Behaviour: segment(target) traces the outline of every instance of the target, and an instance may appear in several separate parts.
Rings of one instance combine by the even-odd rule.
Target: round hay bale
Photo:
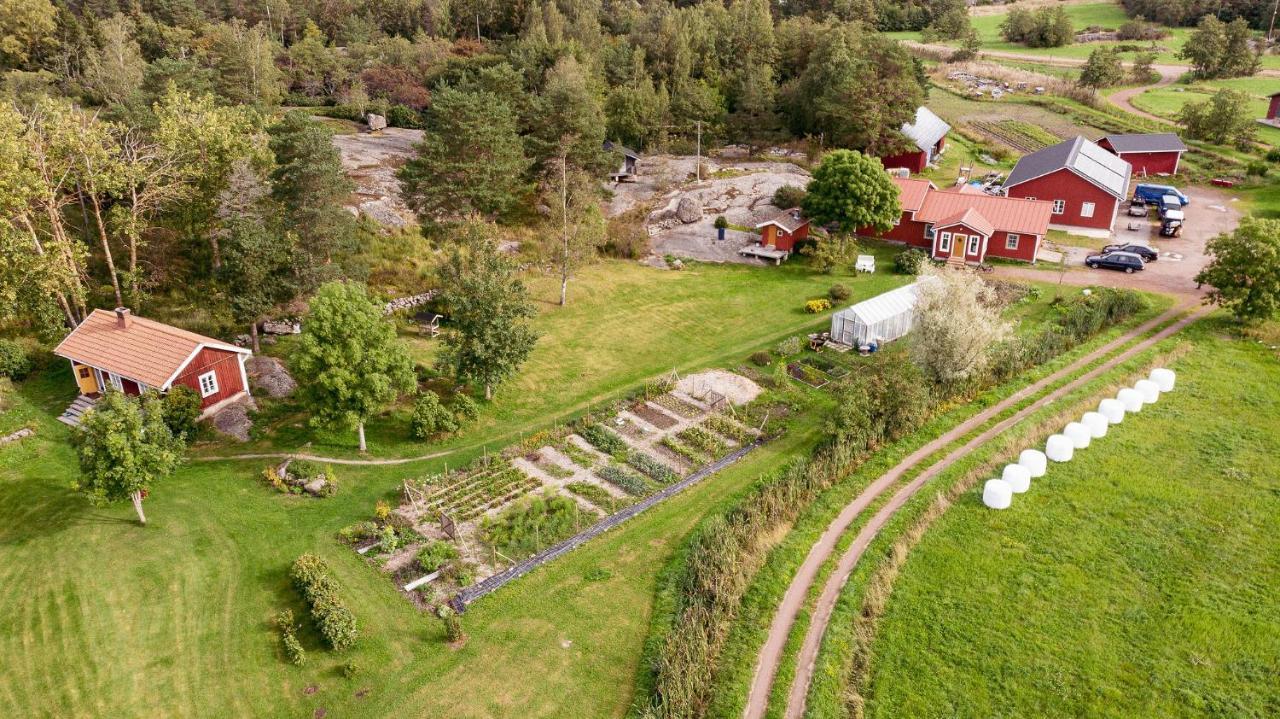
[[[1047,458],[1045,454],[1039,450],[1035,449],[1027,449],[1020,452],[1018,463],[1027,469],[1030,477],[1035,478],[1042,477],[1046,474],[1047,468]]]
[[[1068,462],[1073,458],[1074,452],[1074,444],[1070,438],[1062,434],[1056,434],[1049,437],[1046,443],[1045,453],[1048,459],[1057,462]]]
[[[993,509],[1005,509],[1011,507],[1013,490],[1008,483],[1001,479],[990,479],[985,483],[982,498],[984,505]]]
[[[1004,467],[1002,475],[1002,479],[1009,484],[1014,493],[1023,493],[1029,490],[1031,482],[1031,475],[1029,470],[1025,467],[1019,464],[1009,464]]]
[[[1112,398],[1102,399],[1098,407],[1098,412],[1104,416],[1110,424],[1118,424],[1122,422],[1125,414],[1125,409],[1124,404],[1117,399]]]
[[[1162,393],[1171,391],[1175,388],[1176,375],[1174,371],[1166,368],[1156,368],[1151,371],[1149,379],[1155,382],[1159,387]]]
[[[1144,402],[1142,394],[1134,388],[1124,388],[1119,391],[1116,398],[1123,404],[1126,413],[1133,413],[1140,412],[1143,406]]]
[[[1081,423],[1089,429],[1092,438],[1101,438],[1105,436],[1108,430],[1109,423],[1107,418],[1099,412],[1086,412],[1081,419]]]
[[[1148,379],[1144,379],[1137,382],[1134,387],[1141,395],[1145,404],[1153,404],[1159,399],[1160,393],[1159,385],[1153,381]]]
[[[1090,430],[1083,424],[1079,422],[1070,422],[1064,429],[1062,433],[1072,441],[1074,448],[1079,449],[1087,448],[1091,441],[1092,436]]]

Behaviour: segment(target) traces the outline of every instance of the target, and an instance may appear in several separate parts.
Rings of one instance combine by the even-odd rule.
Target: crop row
[[[649,492],[649,487],[642,478],[628,471],[617,465],[608,465],[597,470],[596,473],[602,478],[618,487],[629,494],[636,496],[643,496]]]
[[[696,418],[704,414],[702,409],[672,394],[668,393],[660,396],[653,400],[656,404],[681,416],[690,419]]]
[[[665,465],[646,453],[635,451],[627,453],[626,463],[651,479],[663,484],[669,484],[678,480],[679,476]]]
[[[584,438],[593,446],[602,452],[611,456],[625,453],[629,448],[626,442],[613,432],[600,424],[590,424],[579,429],[578,434]]]
[[[714,458],[727,453],[729,448],[725,441],[700,426],[691,426],[680,432],[676,436],[678,440],[687,445]]]
[[[744,444],[754,439],[755,435],[753,430],[738,422],[722,414],[711,414],[703,423],[704,427],[720,435],[736,441],[740,444]]]

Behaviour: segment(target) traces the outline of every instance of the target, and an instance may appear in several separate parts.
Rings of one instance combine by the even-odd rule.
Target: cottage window
[[[926,239],[930,240],[934,239],[935,235],[935,229],[932,224],[928,224],[925,228],[925,232],[924,234]]]
[[[1083,202],[1081,209],[1081,217],[1085,218],[1089,218],[1093,217],[1095,208],[1095,203],[1091,202]]]
[[[79,369],[79,377],[83,379],[87,379],[91,376],[91,371],[89,367],[81,366]]]
[[[951,246],[951,233],[947,232],[944,232],[939,235],[938,246],[940,252],[950,252]]]
[[[1017,250],[1019,245],[1020,235],[1011,233],[1007,235],[1006,242],[1006,250]]]
[[[1058,199],[1053,201],[1052,213],[1056,215],[1064,214],[1065,210],[1065,200]]]
[[[199,376],[198,381],[202,398],[208,397],[218,392],[218,385],[215,371],[210,371]]]
[[[977,255],[979,251],[980,236],[974,235],[969,237],[967,252],[968,255]]]
[[[108,380],[112,388],[121,391],[123,390],[122,378],[118,375],[114,373],[108,373]]]

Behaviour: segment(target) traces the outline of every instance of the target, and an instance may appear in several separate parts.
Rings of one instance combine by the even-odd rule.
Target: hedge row
[[[291,580],[307,602],[312,618],[325,641],[335,650],[342,650],[352,645],[359,634],[354,616],[338,596],[339,586],[330,569],[323,559],[313,554],[303,554],[293,563],[290,573]]]

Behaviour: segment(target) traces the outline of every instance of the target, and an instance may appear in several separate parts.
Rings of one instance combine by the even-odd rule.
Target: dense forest
[[[604,232],[596,203],[612,159],[600,149],[607,138],[645,149],[687,150],[699,134],[705,147],[733,141],[753,147],[799,139],[884,153],[902,147],[899,128],[925,96],[923,69],[897,44],[878,34],[877,28],[968,28],[961,0],[897,3],[851,0],[770,4],[767,0],[700,3],[535,0],[499,3],[491,0],[268,0],[256,3],[204,0],[82,1],[8,0],[0,4],[0,203],[7,221],[0,229],[0,319],[56,336],[96,305],[179,311],[208,332],[247,326],[332,277],[367,278],[371,245],[386,233],[345,209],[351,192],[328,129],[315,114],[362,120],[370,111],[385,115],[391,125],[424,129],[417,156],[401,172],[407,202],[419,215],[427,239],[442,237],[439,227],[466,219],[507,225],[571,224],[599,248]]]
[[[1243,17],[1254,29],[1268,30],[1276,8],[1274,0],[1122,0],[1125,9],[1132,16],[1142,16],[1163,24],[1189,26],[1198,24],[1202,17],[1212,15],[1225,22]]]

